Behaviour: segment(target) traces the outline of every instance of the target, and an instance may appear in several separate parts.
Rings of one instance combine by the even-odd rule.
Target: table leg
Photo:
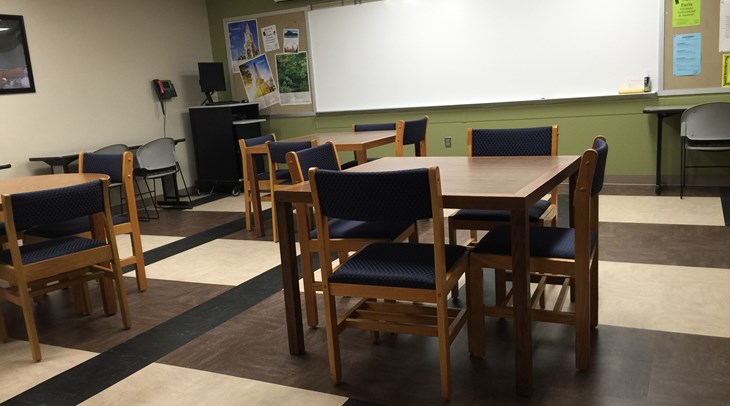
[[[263,218],[260,197],[260,191],[258,181],[256,160],[253,153],[246,158],[250,193],[251,195],[251,200],[253,208],[255,230],[257,237],[263,237],[264,235]]]
[[[523,396],[530,396],[532,392],[532,350],[531,317],[529,305],[530,299],[529,248],[529,224],[526,207],[511,212],[511,219],[513,288],[513,300],[515,347],[515,371],[516,393]]]
[[[367,163],[367,151],[364,149],[360,150],[355,151],[356,159],[358,163],[358,165],[363,165],[361,164]]]
[[[290,354],[303,354],[305,351],[303,335],[302,316],[297,263],[296,256],[296,247],[294,233],[294,223],[291,203],[276,201],[276,210],[282,273],[287,329]]]
[[[662,187],[661,182],[661,168],[662,146],[662,142],[663,120],[665,115],[661,113],[657,114],[658,124],[657,132],[656,153],[656,177],[655,194],[660,196]]]

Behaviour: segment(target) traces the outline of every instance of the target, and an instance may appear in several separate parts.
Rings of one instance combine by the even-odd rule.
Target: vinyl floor
[[[20,308],[3,301],[0,305],[12,340],[0,344],[0,403],[26,405],[55,404],[120,405],[138,404],[215,405],[440,405],[437,344],[434,338],[383,334],[378,344],[372,344],[366,332],[347,330],[342,337],[343,383],[335,387],[330,381],[324,328],[305,329],[306,355],[292,356],[288,352],[277,244],[243,229],[243,198],[220,195],[199,200],[192,210],[163,210],[161,219],[141,224],[149,284],[147,292],[137,292],[133,271],[125,275],[133,327],[124,331],[119,315],[105,317],[93,286],[94,313],[80,317],[74,312],[69,291],[53,292],[35,306],[43,356],[41,363],[32,362]],[[514,395],[514,352],[511,320],[487,319],[486,358],[471,358],[466,347],[466,330],[462,331],[452,346],[452,405],[552,405],[575,404],[634,405],[728,405],[730,397],[730,231],[723,213],[729,212],[726,192],[680,198],[606,187],[600,201],[600,310],[598,327],[593,333],[592,367],[586,371],[574,370],[572,327],[537,322],[533,325],[534,393],[529,399]],[[422,241],[431,238],[428,223],[421,225]],[[563,220],[568,199],[561,195],[560,208]],[[494,293],[486,282],[485,301]],[[129,250],[128,241],[120,240],[123,250]],[[488,270],[485,279],[494,278]]]

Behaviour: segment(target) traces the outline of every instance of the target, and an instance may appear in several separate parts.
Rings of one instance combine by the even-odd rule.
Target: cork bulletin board
[[[259,103],[261,115],[314,115],[314,94],[311,77],[311,58],[307,25],[306,9],[296,9],[283,12],[261,14],[228,18],[223,21],[228,57],[228,68],[233,99]]]

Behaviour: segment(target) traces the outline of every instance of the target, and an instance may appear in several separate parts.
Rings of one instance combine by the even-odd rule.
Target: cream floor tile
[[[176,241],[182,239],[182,237],[149,235],[142,235],[141,239],[143,251],[147,251]],[[119,252],[120,257],[127,257],[132,255],[131,240],[129,235],[122,235],[117,237]]]
[[[730,297],[727,293],[730,289],[730,270],[726,269],[688,267],[601,261],[599,265],[599,324],[722,337],[730,337]]]
[[[203,371],[161,364],[151,364],[133,375],[82,403],[84,405],[128,405],[132,404],[159,405],[198,405],[202,404],[221,405],[343,405],[348,398],[306,390]]]
[[[599,220],[606,222],[619,222],[665,224],[678,224],[724,226],[724,221],[721,204],[719,197],[687,197],[680,199],[675,196],[628,196],[600,195]]]
[[[270,241],[257,241],[218,239],[155,263],[146,267],[148,278],[235,286],[260,274],[280,264],[279,245]]]
[[[214,211],[237,212],[244,212],[245,210],[244,199],[242,195],[237,196],[230,196],[208,203],[197,206],[189,210],[198,211]],[[271,205],[270,202],[262,202],[262,210],[270,209]]]
[[[31,357],[30,347],[27,341],[18,340],[0,344],[0,393],[0,403],[19,394],[54,376],[88,360],[96,355],[95,353],[41,344],[42,362],[34,362]]]

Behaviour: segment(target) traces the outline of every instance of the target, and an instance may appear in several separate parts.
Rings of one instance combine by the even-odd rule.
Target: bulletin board
[[[664,21],[663,38],[664,43],[663,52],[663,94],[701,93],[720,92],[730,91],[728,88],[722,89],[722,57],[723,53],[719,52],[720,20],[720,2],[725,0],[697,1],[700,5],[700,24],[686,27],[673,27],[673,8],[678,1],[679,5],[686,0],[663,0]],[[675,76],[674,55],[675,35],[697,34],[701,34],[701,61],[699,74],[686,76]]]
[[[269,13],[229,18],[223,20],[224,35],[226,35],[227,61],[233,99],[259,103],[261,115],[307,115],[314,114],[314,95],[311,76],[311,57],[307,24],[306,9],[295,9],[280,13]]]

